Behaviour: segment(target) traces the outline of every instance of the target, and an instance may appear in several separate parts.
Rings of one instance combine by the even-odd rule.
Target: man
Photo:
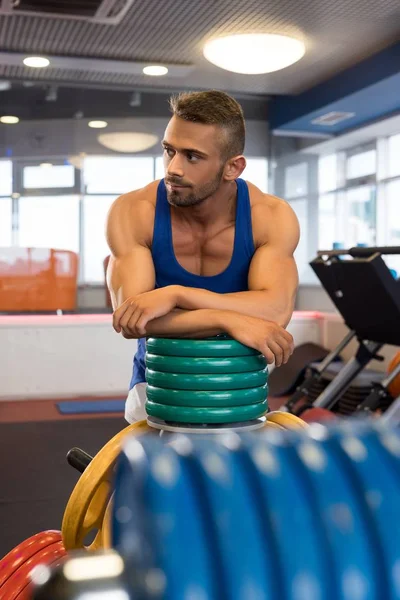
[[[269,362],[279,366],[287,361],[293,351],[293,338],[285,329],[291,318],[298,282],[297,270],[293,255],[299,241],[299,228],[297,218],[288,204],[282,200],[264,193],[239,177],[247,165],[243,154],[245,139],[245,127],[242,109],[232,97],[217,90],[182,94],[171,99],[172,117],[166,129],[163,142],[165,179],[124,195],[116,200],[108,213],[107,238],[111,253],[107,277],[114,310],[113,327],[126,338],[138,340],[125,416],[129,422],[144,418],[145,384],[145,336],[186,337],[205,337],[225,333],[263,353]]]

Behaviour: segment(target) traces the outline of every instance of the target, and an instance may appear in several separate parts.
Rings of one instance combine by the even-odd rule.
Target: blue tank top
[[[171,285],[179,285],[187,287],[201,288],[218,293],[232,293],[248,290],[248,275],[250,263],[255,251],[252,232],[251,211],[248,187],[245,181],[237,178],[237,199],[235,225],[234,245],[231,260],[227,268],[219,274],[212,276],[202,276],[191,273],[179,264],[174,253],[172,233],[170,207],[167,196],[164,180],[161,180],[158,187],[155,213],[152,248],[152,254],[155,270],[156,289]],[[130,384],[130,390],[138,383],[145,382],[145,338],[140,338],[138,342],[137,352],[134,357],[132,378]]]

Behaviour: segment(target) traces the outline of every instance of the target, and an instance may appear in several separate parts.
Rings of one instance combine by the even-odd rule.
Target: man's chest
[[[235,234],[235,225],[234,223],[221,228],[211,229],[207,232],[197,231],[190,228],[175,226],[172,223],[172,240],[175,256],[180,265],[188,271],[198,275],[207,276],[211,276],[219,274],[227,268],[231,260],[234,248]]]

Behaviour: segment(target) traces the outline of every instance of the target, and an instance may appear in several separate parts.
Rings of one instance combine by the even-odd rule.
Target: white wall
[[[296,310],[316,310],[324,312],[337,312],[337,309],[324,289],[320,286],[313,286],[301,285],[299,288],[296,300]]]
[[[123,395],[127,392],[131,376],[133,356],[137,345],[136,340],[126,340],[112,330],[110,315],[67,315],[65,316],[30,316],[0,317],[0,399],[55,398],[79,396]]]
[[[132,372],[132,361],[137,345],[135,340],[126,340],[114,332],[111,325],[111,314],[99,315],[31,316],[0,317],[0,400],[92,396],[119,396],[127,393]],[[321,343],[323,331],[322,320],[311,314],[296,313],[289,327],[297,345],[307,341]]]

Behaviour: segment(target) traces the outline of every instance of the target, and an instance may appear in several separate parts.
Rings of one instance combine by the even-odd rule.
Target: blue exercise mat
[[[78,414],[101,413],[124,412],[125,408],[125,400],[111,399],[105,399],[107,400],[89,401],[66,401],[57,403],[57,408],[61,414]]]

